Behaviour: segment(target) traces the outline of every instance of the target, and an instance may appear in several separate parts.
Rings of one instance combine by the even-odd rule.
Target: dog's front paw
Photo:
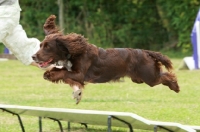
[[[51,75],[50,71],[46,71],[43,76],[44,79],[47,80],[51,81]]]
[[[43,76],[44,79],[50,81],[54,83],[59,83],[57,82],[63,81],[64,75],[65,74],[61,71],[57,71],[53,70],[55,71],[52,70],[50,71],[46,71]]]

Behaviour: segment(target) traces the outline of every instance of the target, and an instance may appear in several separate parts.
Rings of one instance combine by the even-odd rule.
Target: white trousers
[[[23,64],[28,65],[32,62],[33,62],[33,60],[31,56],[39,50],[39,46],[40,42],[38,39],[34,38],[28,38],[25,31],[24,31],[22,27],[19,23],[20,17],[20,13],[21,9],[19,5],[18,0],[15,4],[11,5],[0,6],[0,42],[1,42],[15,55],[18,60],[20,60]]]

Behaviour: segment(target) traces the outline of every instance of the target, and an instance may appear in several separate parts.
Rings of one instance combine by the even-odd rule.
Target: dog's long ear
[[[59,31],[55,23],[56,16],[54,15],[50,15],[47,19],[43,27],[43,29],[45,33],[46,36],[50,34],[59,33]]]
[[[67,48],[63,43],[64,42],[59,41],[59,38],[57,38],[56,41],[56,47],[59,52],[58,53],[62,60],[63,59],[64,61],[65,58],[69,56],[70,53],[69,52]]]
[[[62,35],[57,38],[56,41],[57,43],[62,44],[64,44],[62,45],[66,47],[64,48],[67,48],[69,53],[70,54],[74,56],[82,54],[86,51],[87,43],[87,39],[85,38],[81,35],[74,33],[73,33],[66,35]]]

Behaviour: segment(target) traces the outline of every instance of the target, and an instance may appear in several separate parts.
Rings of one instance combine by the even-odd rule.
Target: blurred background
[[[56,23],[65,34],[73,32],[81,34],[88,38],[90,43],[91,43],[104,48],[113,47],[126,47],[146,49],[158,51],[168,52],[168,51],[172,52],[176,55],[185,54],[192,55],[192,46],[190,36],[194,22],[200,6],[200,0],[39,0],[35,1],[31,0],[19,0],[22,9],[20,22],[27,33],[28,37],[35,37],[42,41],[44,37],[43,26],[46,19],[52,14],[57,15]],[[4,45],[0,43],[1,47],[1,52],[3,52]]]

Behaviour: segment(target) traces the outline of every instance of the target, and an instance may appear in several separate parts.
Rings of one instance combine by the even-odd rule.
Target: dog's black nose
[[[33,60],[36,60],[36,55],[35,53],[32,57]]]

